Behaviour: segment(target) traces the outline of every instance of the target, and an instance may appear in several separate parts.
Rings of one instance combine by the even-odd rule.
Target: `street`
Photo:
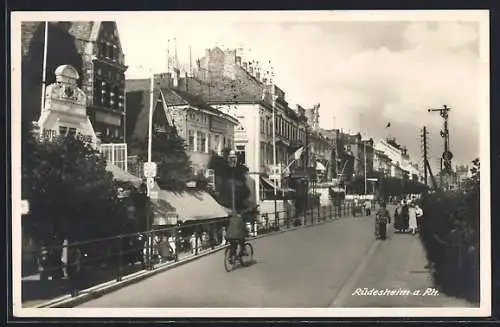
[[[373,217],[347,217],[325,224],[253,240],[255,264],[228,273],[224,270],[223,251],[168,271],[83,304],[81,307],[231,307],[326,307],[334,300],[337,294],[374,242],[373,227]]]

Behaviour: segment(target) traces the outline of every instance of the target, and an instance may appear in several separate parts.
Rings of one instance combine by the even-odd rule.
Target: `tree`
[[[185,142],[177,133],[176,129],[170,127],[163,131],[153,130],[152,145],[152,161],[157,163],[157,176],[156,180],[162,189],[174,191],[183,191],[187,189],[186,183],[193,180],[194,176],[189,157],[186,152]],[[132,153],[136,153],[141,161],[146,162],[148,153],[148,139],[142,141],[134,140],[131,144],[131,149]]]
[[[216,188],[213,194],[216,200],[222,205],[228,208],[232,208],[232,185],[233,177],[234,175],[236,208],[238,212],[248,208],[247,200],[250,194],[250,191],[246,183],[246,176],[248,172],[248,168],[239,161],[234,169],[230,167],[227,158],[229,153],[229,149],[224,149],[222,152],[222,156],[217,155],[216,153],[212,153],[208,167],[214,170],[216,178]]]
[[[123,216],[119,210],[116,189],[111,176],[105,169],[106,162],[98,152],[77,137],[60,137],[51,141],[41,141],[33,135],[26,121],[23,125],[22,148],[22,197],[30,201],[30,213],[23,218],[23,230],[37,241],[48,241],[54,238],[60,240],[67,237],[69,241],[78,241],[115,234]]]

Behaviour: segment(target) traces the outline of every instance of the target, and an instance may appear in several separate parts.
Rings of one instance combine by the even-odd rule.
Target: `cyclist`
[[[247,232],[243,218],[236,213],[234,211],[229,221],[229,225],[226,232],[226,239],[229,243],[231,254],[232,258],[236,252],[237,246],[240,245],[240,256],[246,255],[244,245]]]

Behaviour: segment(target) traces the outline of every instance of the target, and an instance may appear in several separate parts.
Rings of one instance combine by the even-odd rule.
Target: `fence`
[[[75,243],[42,248],[38,255],[41,279],[66,279],[69,285],[64,291],[76,297],[81,290],[112,280],[120,281],[124,276],[143,270],[153,270],[166,263],[178,261],[191,256],[197,256],[209,250],[226,246],[225,231],[229,222],[229,218],[191,223],[150,230],[138,233],[127,234]],[[352,207],[348,204],[343,204],[338,206],[327,206],[312,208],[297,216],[288,217],[286,211],[279,211],[276,216],[271,219],[269,214],[264,214],[252,224],[247,224],[249,239],[261,235],[294,228],[303,225],[311,225],[351,214]],[[65,263],[61,259],[63,251],[67,253]]]

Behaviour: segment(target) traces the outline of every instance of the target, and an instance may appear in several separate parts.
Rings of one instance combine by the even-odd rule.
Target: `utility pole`
[[[276,158],[277,154],[276,153],[276,112],[275,114],[276,108],[275,83],[274,80],[274,70],[271,66],[271,83],[272,109],[273,133],[272,137],[273,141],[273,165],[275,170],[277,166]],[[274,216],[276,224],[279,224],[277,213],[277,182],[275,179],[274,183]],[[279,175],[281,179],[281,171],[279,171]],[[275,174],[277,171],[272,172]]]
[[[425,126],[424,126],[422,130],[421,139],[422,137],[422,149],[423,153],[424,171],[424,181],[426,186],[428,186],[428,168],[427,170],[428,162],[428,141],[427,136],[428,138],[428,132]]]
[[[439,112],[440,116],[443,118],[444,122],[443,130],[440,131],[440,134],[444,141],[444,151],[442,155],[443,162],[442,163],[442,169],[447,173],[451,172],[452,168],[451,162],[453,155],[450,150],[449,141],[449,137],[448,120],[449,116],[448,112],[452,109],[443,104],[443,108],[435,109],[430,108],[427,112]]]

